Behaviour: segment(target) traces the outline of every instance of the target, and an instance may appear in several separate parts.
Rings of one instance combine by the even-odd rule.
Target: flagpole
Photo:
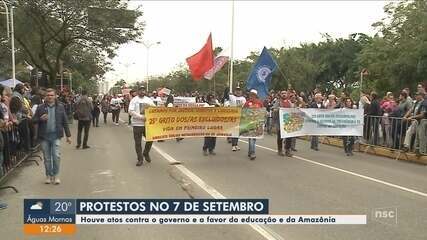
[[[216,92],[216,79],[214,74],[213,79],[213,91]]]
[[[278,63],[277,65],[277,59],[274,60],[276,60],[275,63],[277,68],[284,79],[285,81],[287,78],[281,69],[279,65]],[[291,83],[290,78],[288,84]]]
[[[231,34],[231,41],[230,64],[229,84],[229,92],[231,93],[233,92],[232,87],[233,89],[233,55],[234,37],[234,0],[232,2],[232,13]]]

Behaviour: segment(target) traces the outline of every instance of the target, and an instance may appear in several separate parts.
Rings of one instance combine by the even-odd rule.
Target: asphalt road
[[[188,198],[192,197],[261,198],[270,198],[270,214],[362,214],[368,217],[368,225],[272,225],[262,229],[268,233],[263,235],[257,227],[246,225],[232,225],[145,226],[79,225],[75,239],[284,239],[385,239],[389,240],[412,239],[426,240],[427,234],[427,167],[356,152],[352,157],[345,156],[342,149],[320,144],[320,152],[309,150],[308,142],[298,141],[295,156],[291,158],[278,156],[275,151],[275,136],[267,136],[258,142],[256,161],[247,160],[247,144],[244,140],[239,143],[242,149],[238,152],[232,152],[225,139],[217,138],[217,156],[202,156],[202,139],[186,139],[178,143],[173,140],[155,144],[151,155],[153,162],[140,167],[135,167],[136,159],[133,147],[132,129],[124,124],[117,126],[101,124],[100,128],[91,128],[88,150],[76,150],[73,145],[62,144],[61,186],[43,185],[44,175],[43,166],[27,163],[13,173],[8,183],[16,186],[21,191],[17,194],[5,189],[0,192],[0,200],[9,204],[9,209],[0,211],[0,239],[22,239],[23,205],[23,198]],[[391,210],[397,213],[394,218],[382,219],[374,216],[374,212],[382,209]],[[177,160],[182,164],[173,165]]]

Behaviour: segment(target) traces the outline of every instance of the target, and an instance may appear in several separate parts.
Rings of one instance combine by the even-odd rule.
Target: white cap
[[[257,95],[258,92],[256,91],[258,90],[252,89],[251,88],[250,93],[253,93]]]

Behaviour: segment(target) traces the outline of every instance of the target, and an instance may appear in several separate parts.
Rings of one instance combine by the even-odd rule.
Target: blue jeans
[[[53,140],[42,140],[41,142],[41,146],[44,156],[44,161],[46,173],[46,176],[54,176],[58,175],[59,171],[60,163],[60,150],[59,152],[60,144],[60,139],[57,139]]]
[[[255,154],[255,152],[256,138],[250,138],[248,139],[249,143],[249,148],[248,155]]]

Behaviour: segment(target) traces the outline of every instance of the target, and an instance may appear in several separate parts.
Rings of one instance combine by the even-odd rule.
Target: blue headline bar
[[[269,203],[268,199],[185,199],[76,199],[76,214],[223,214],[268,214],[269,210]]]

